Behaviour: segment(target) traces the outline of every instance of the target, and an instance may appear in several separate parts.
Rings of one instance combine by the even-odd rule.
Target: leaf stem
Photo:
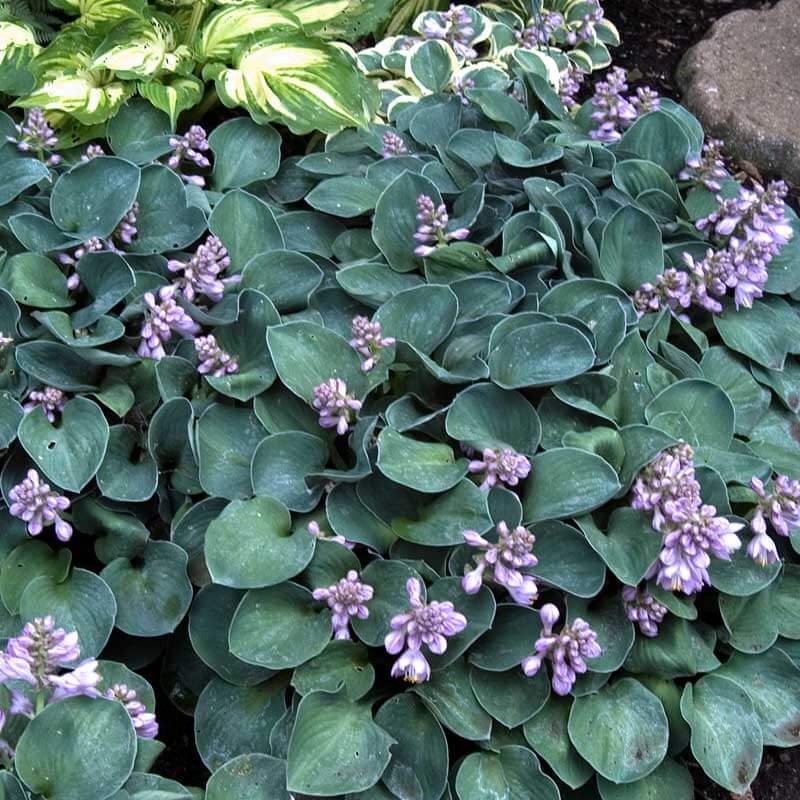
[[[209,0],[195,0],[187,30],[186,43],[190,45],[199,27],[206,10]]]

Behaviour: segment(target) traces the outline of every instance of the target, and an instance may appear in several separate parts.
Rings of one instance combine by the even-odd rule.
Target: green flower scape
[[[59,0],[51,4],[49,44],[20,16],[0,19],[0,87],[10,98],[0,118],[0,628],[0,797],[25,800],[693,800],[692,762],[727,791],[743,794],[758,772],[764,748],[800,745],[800,227],[781,183],[742,186],[687,109],[647,91],[630,92],[619,69],[579,96],[580,81],[609,63],[618,34],[594,1],[562,0],[543,7],[507,2],[449,9],[419,2]],[[196,750],[210,775],[204,788],[159,775],[176,726],[157,723],[169,702],[193,721]],[[354,50],[370,34],[378,44]]]

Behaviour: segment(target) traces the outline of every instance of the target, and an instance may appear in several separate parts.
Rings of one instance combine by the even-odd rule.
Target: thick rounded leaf
[[[616,783],[628,783],[642,779],[656,769],[666,755],[669,735],[667,717],[658,698],[633,678],[625,678],[604,687],[596,694],[576,698],[570,713],[568,728],[570,739],[582,757],[604,777]]]
[[[273,213],[269,206],[257,197],[238,188],[225,194],[215,207],[208,221],[209,230],[222,240],[230,255],[232,271],[240,272],[251,259],[258,254],[284,248],[284,239]]]
[[[277,310],[266,296],[256,291],[244,290],[239,297],[239,318],[231,325],[221,326],[215,329],[215,336],[220,348],[238,360],[238,371],[220,377],[206,376],[206,380],[217,392],[245,403],[269,387],[275,379],[276,375],[266,343],[265,331],[268,326],[278,324],[280,320]]]
[[[18,303],[40,309],[49,309],[66,308],[75,304],[69,296],[66,277],[62,271],[51,259],[37,253],[20,253],[9,258],[4,264],[0,276],[0,287],[5,288]]]
[[[29,187],[33,186],[42,181],[49,178],[50,174],[49,168],[41,161],[35,158],[22,158],[7,161],[3,163],[1,176],[2,180],[2,188],[0,188],[0,205],[8,204]]]
[[[621,488],[615,471],[603,458],[583,450],[565,447],[553,449],[536,455],[532,460],[532,472],[525,485],[523,500],[524,520],[530,522],[578,516],[602,505],[613,497]]]
[[[0,394],[0,447],[4,449],[9,447],[13,443],[17,437],[18,426],[24,415],[22,407],[7,391]]]
[[[381,472],[394,482],[425,493],[440,493],[453,488],[467,474],[467,460],[463,458],[456,459],[451,447],[445,444],[420,441],[401,434],[391,428],[384,428],[378,439],[378,456],[377,465]]]
[[[524,658],[534,652],[534,645],[540,635],[541,625],[538,613],[531,608],[516,604],[507,603],[499,605],[490,631],[479,640],[472,649],[468,658],[469,662],[485,671],[502,672],[519,666]]]
[[[714,558],[709,568],[710,584],[725,594],[741,597],[756,594],[772,583],[777,577],[781,569],[781,560],[763,566],[759,565],[747,554],[746,549],[743,547],[733,553],[729,561]]]
[[[603,231],[598,267],[602,277],[628,291],[633,292],[646,282],[655,283],[656,276],[664,271],[664,260],[661,233],[654,217],[630,204],[619,209],[609,221]]]
[[[309,591],[297,584],[286,582],[277,586],[248,591],[237,610],[231,623],[229,638],[230,650],[235,656],[248,663],[267,667],[271,669],[285,669],[295,667],[320,654],[325,648],[331,636],[330,614],[326,609],[320,612]]]
[[[81,660],[96,658],[104,648],[113,629],[117,608],[113,593],[104,580],[92,572],[82,569],[74,569],[66,580],[58,582],[50,575],[43,575],[36,578],[27,585],[20,601],[20,616],[23,622],[51,615],[56,621],[58,626],[78,633]]]
[[[232,758],[247,753],[266,753],[269,749],[269,732],[285,711],[285,677],[279,676],[269,681],[250,688],[233,686],[218,678],[212,679],[204,689],[198,701],[194,716],[195,739],[198,751],[205,765],[213,771]]]
[[[317,691],[336,693],[342,690],[349,699],[357,700],[366,694],[373,686],[375,679],[375,669],[369,661],[368,649],[362,644],[348,640],[332,640],[321,654],[295,669],[290,683],[301,696]]]
[[[597,595],[602,588],[605,581],[606,570],[603,560],[588,544],[585,537],[574,528],[558,521],[550,521],[535,525],[533,529],[536,539],[534,551],[539,563],[529,569],[534,576],[575,596],[588,598]]]
[[[391,618],[406,611],[409,605],[406,583],[411,578],[415,578],[422,583],[420,575],[404,562],[375,559],[362,572],[361,581],[373,587],[374,593],[368,605],[369,615],[365,620],[355,617],[351,618],[351,624],[357,637],[366,644],[373,647],[382,647],[385,636],[389,633]],[[423,599],[425,595],[424,583],[422,584]]]
[[[51,577],[55,583],[63,581],[68,576],[71,560],[71,552],[67,547],[56,551],[42,540],[31,540],[25,535],[26,541],[11,550],[4,558],[0,567],[0,596],[5,607],[12,614],[19,613],[21,599],[28,584],[40,577]]]
[[[104,459],[109,438],[109,427],[102,412],[96,403],[83,397],[75,397],[65,405],[57,426],[50,423],[41,407],[35,409],[26,415],[20,424],[18,435],[22,445],[43,473],[57,485],[74,492],[80,492],[96,473]]]
[[[375,315],[375,321],[380,323],[383,335],[393,337],[412,346],[421,353],[430,354],[451,332],[458,314],[458,300],[453,291],[447,286],[435,285],[424,285],[411,288],[397,293],[379,308]]]
[[[594,601],[589,601],[575,597],[567,597],[568,619],[582,618],[589,623],[590,628],[596,632],[602,652],[600,656],[587,660],[589,672],[610,673],[618,669],[624,662],[634,643],[635,631],[633,624],[627,617],[620,595],[615,596],[606,596]]]
[[[762,755],[763,741],[759,718],[747,693],[733,681],[712,674],[684,687],[680,705],[681,713],[691,729],[691,750],[696,760],[711,779],[733,793],[743,794],[757,774]]]
[[[757,655],[747,655],[736,653],[720,668],[714,671],[714,675],[727,678],[735,683],[749,695],[761,724],[764,744],[781,747],[791,747],[800,743],[800,668],[780,649],[774,647],[765,653]]]
[[[626,784],[616,784],[598,776],[598,784],[601,800],[692,800],[695,796],[693,778],[686,766],[670,759],[666,759],[656,770],[642,780]]]
[[[104,459],[97,472],[97,482],[103,496],[113,500],[135,502],[147,501],[155,493],[158,483],[158,468],[150,453],[140,447],[139,435],[132,425],[117,425],[110,427],[108,445]]]
[[[623,666],[630,672],[657,675],[664,678],[672,678],[693,676],[699,672],[708,672],[719,666],[719,662],[713,654],[714,638],[708,643],[699,628],[690,624],[686,619],[679,619],[670,614],[660,626],[658,636],[653,638],[638,637]]]
[[[507,334],[491,352],[488,363],[492,381],[504,389],[545,386],[562,382],[586,372],[594,365],[595,355],[592,345],[588,338],[575,327],[557,322],[545,322],[519,328]]]
[[[391,748],[392,758],[382,777],[382,781],[396,797],[402,800],[439,800],[447,783],[449,760],[447,739],[439,723],[416,696],[408,692],[396,695],[383,704],[375,715],[375,720],[395,741]]]
[[[303,698],[298,707],[296,720],[289,744],[287,770],[287,787],[290,792],[328,796],[349,792],[356,792],[368,789],[378,782],[391,759],[390,746],[395,742],[386,731],[374,722],[369,704],[352,702],[342,694],[315,692]]]
[[[325,504],[326,515],[334,533],[343,536],[346,540],[367,545],[371,549],[382,554],[386,553],[397,538],[393,530],[376,514],[363,503],[358,496],[355,486],[351,484],[338,484],[327,497]]]
[[[209,778],[205,792],[205,800],[259,800],[264,797],[273,800],[291,800],[286,787],[286,762],[268,755],[256,753],[239,756],[222,765]]]
[[[241,288],[254,289],[267,295],[277,310],[281,312],[306,309],[310,294],[319,287],[323,277],[321,269],[310,257],[298,252],[287,250],[275,250],[255,256],[248,262],[242,274]]]
[[[145,637],[159,636],[173,632],[188,610],[192,597],[192,587],[186,572],[188,560],[186,553],[178,546],[170,542],[150,540],[140,557],[133,561],[123,558],[116,559],[107,565],[100,574],[112,590],[117,601],[118,610],[116,626],[126,634]]]
[[[324,489],[322,483],[310,488],[305,477],[319,472],[325,468],[329,458],[328,446],[319,437],[300,431],[289,431],[274,434],[265,438],[254,452],[252,464],[252,479],[254,494],[273,496],[293,512],[310,512],[318,503]]]
[[[357,176],[336,176],[320,182],[305,198],[306,202],[314,209],[337,217],[350,218],[361,216],[375,207],[380,193],[380,187],[365,177]]]
[[[124,104],[116,115],[109,120],[106,131],[107,138],[114,154],[136,164],[143,165],[168,152],[171,148],[169,141],[171,134],[169,117],[141,98],[135,97]]]
[[[459,659],[446,669],[434,672],[428,681],[415,685],[412,691],[418,695],[443,726],[462,738],[472,741],[485,741],[490,738],[492,727],[492,719],[479,703],[471,687],[470,680],[470,671],[463,659]]]
[[[517,746],[500,747],[499,753],[485,752],[473,752],[462,761],[456,776],[455,787],[459,800],[484,800],[491,797],[500,800],[558,800],[560,793],[554,781],[543,773],[536,755],[525,747]]]
[[[161,164],[154,164],[143,169],[138,199],[139,211],[137,218],[137,235],[126,249],[130,252],[144,254],[154,254],[183,248],[196,241],[206,229],[206,219],[202,209],[190,204],[185,185],[176,172]]]
[[[562,781],[574,789],[584,785],[594,773],[592,767],[582,758],[573,745],[567,731],[569,716],[573,702],[572,698],[550,694],[549,699],[543,708],[524,724],[523,731],[526,740],[539,756],[544,759]]]
[[[445,422],[446,430],[449,436],[479,450],[486,448],[499,449],[510,448],[519,453],[531,455],[536,451],[541,435],[541,423],[534,407],[523,395],[517,392],[504,390],[490,383],[481,383],[467,388],[456,397],[448,410]]]
[[[212,177],[215,189],[221,190],[246,186],[256,181],[272,178],[279,171],[281,136],[269,125],[258,125],[248,118],[240,117],[223,123],[215,128],[209,136],[209,143],[214,154],[214,166]]]
[[[314,387],[331,378],[340,378],[345,381],[348,391],[361,398],[366,390],[366,382],[361,369],[361,359],[348,342],[332,330],[307,322],[294,322],[270,328],[267,334],[268,345],[279,377],[282,383],[296,395],[311,404]]]
[[[373,240],[385,257],[391,267],[400,272],[410,272],[418,269],[421,260],[413,254],[417,244],[413,238],[418,225],[416,203],[418,197],[423,194],[429,196],[437,206],[443,200],[435,184],[421,175],[410,172],[403,172],[382,193],[376,204],[372,233]]]
[[[208,526],[205,539],[205,556],[208,569],[215,583],[235,588],[260,588],[279,584],[300,573],[310,561],[314,552],[315,539],[301,528],[292,533],[290,513],[282,503],[272,497],[265,496],[233,501]]]
[[[265,435],[265,430],[249,408],[236,408],[226,405],[217,404],[209,406],[197,423],[197,452],[200,481],[207,494],[228,499],[241,499],[252,496],[251,466],[253,454]]]
[[[53,800],[104,800],[119,790],[131,774],[136,754],[136,736],[128,713],[121,703],[102,698],[72,697],[48,706],[30,722],[17,745],[15,762],[20,778],[31,791]]]
[[[237,686],[253,686],[270,677],[272,672],[267,669],[247,664],[234,656],[229,650],[228,631],[235,612],[244,595],[244,592],[218,585],[210,584],[203,587],[195,597],[190,611],[188,631],[192,646],[200,659],[223,679]]]
[[[53,220],[62,230],[84,241],[94,237],[107,238],[131,207],[136,199],[140,183],[140,169],[133,164],[120,158],[101,156],[79,164],[60,176],[54,185],[50,200],[50,209]]]
[[[473,667],[470,674],[471,686],[479,703],[495,719],[509,729],[522,725],[541,710],[550,695],[550,685],[546,672],[542,669],[532,678],[528,678],[518,664],[507,672],[491,672]]]
[[[715,384],[702,379],[686,379],[672,384],[662,391],[650,402],[645,411],[648,421],[652,422],[657,415],[663,412],[673,412],[683,414],[689,422],[697,436],[699,443],[726,450],[730,447],[734,431],[735,414],[733,405],[725,392]]]

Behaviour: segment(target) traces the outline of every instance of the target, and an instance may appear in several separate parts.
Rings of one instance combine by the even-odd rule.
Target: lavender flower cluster
[[[670,268],[657,277],[655,284],[645,283],[635,293],[634,302],[639,315],[665,307],[677,311],[695,305],[718,314],[724,309],[720,301],[732,290],[736,308],[751,308],[755,299],[762,297],[768,277],[768,265],[794,234],[786,213],[785,199],[789,189],[783,181],[773,181],[765,188],[756,184],[751,190],[741,186],[735,198],[717,197],[718,207],[713,213],[697,222],[698,229],[708,232],[718,249],[709,248],[704,258],[696,260],[688,253],[683,254],[685,270]],[[719,175],[706,170],[704,180],[716,185]]]
[[[42,482],[38,472],[34,469],[29,469],[24,479],[9,490],[9,513],[27,523],[27,533],[31,536],[39,536],[45,527],[54,526],[57,538],[63,542],[69,541],[73,532],[72,526],[60,516],[70,507],[69,499],[53,490],[48,484]]]
[[[552,665],[552,686],[555,693],[562,696],[569,694],[579,674],[586,673],[588,666],[585,660],[599,657],[602,653],[596,634],[585,620],[576,617],[569,625],[565,625],[559,633],[553,633],[553,627],[560,619],[560,613],[555,605],[548,603],[541,608],[540,613],[543,629],[535,644],[535,653],[523,659],[522,668],[525,674],[530,677],[538,673],[545,661],[549,660]]]
[[[657,93],[648,87],[640,87],[632,97],[623,94],[628,91],[628,75],[626,70],[615,66],[608,74],[606,80],[595,83],[595,93],[591,101],[594,110],[590,116],[595,125],[588,135],[593,139],[609,144],[619,141],[625,131],[643,114],[657,110],[660,106],[660,99]]]
[[[346,382],[338,378],[331,378],[314,387],[312,404],[319,413],[319,425],[324,428],[336,428],[338,435],[344,435],[348,430],[355,417],[355,413],[361,409],[362,403],[353,395],[348,393]]]
[[[622,597],[627,618],[638,625],[641,632],[648,637],[655,637],[658,633],[658,627],[668,612],[668,609],[645,590],[630,586],[624,586],[622,590]]]
[[[483,491],[487,491],[497,485],[499,482],[508,486],[516,486],[530,474],[531,464],[527,457],[509,448],[498,449],[486,448],[482,451],[482,459],[472,459],[468,465],[469,472],[474,474],[483,473],[483,479],[479,488]]]
[[[632,507],[650,514],[653,528],[662,535],[662,549],[658,559],[647,574],[647,578],[656,577],[657,584],[667,590],[693,594],[710,584],[708,570],[712,555],[723,560],[730,560],[730,555],[742,545],[736,533],[745,526],[740,523],[731,523],[723,517],[717,515],[715,506],[702,503],[700,486],[695,476],[694,451],[688,444],[683,442],[664,451],[640,472],[632,491]]]
[[[50,386],[46,386],[39,390],[34,390],[30,391],[27,398],[27,402],[23,406],[23,410],[27,413],[38,407],[42,407],[47,418],[50,423],[55,423],[67,402],[67,397],[63,391],[55,387]]]
[[[413,252],[417,257],[427,257],[434,253],[438,247],[445,245],[454,240],[463,240],[467,238],[470,232],[468,228],[460,228],[449,232],[445,232],[450,219],[444,203],[437,205],[428,195],[420,194],[416,200],[417,212],[416,219],[419,224],[413,238],[419,243]]]
[[[760,479],[755,476],[751,478],[750,485],[757,495],[757,507],[750,521],[750,527],[755,535],[751,540],[747,549],[748,555],[761,566],[777,561],[779,557],[774,540],[767,533],[767,521],[779,536],[788,537],[796,530],[800,529],[800,480],[794,480],[785,475],[777,475],[772,483],[772,491],[768,492]]]
[[[325,601],[332,612],[331,618],[334,638],[338,640],[350,639],[349,627],[350,617],[356,616],[360,619],[368,619],[369,613],[365,603],[372,599],[374,592],[373,587],[360,581],[358,574],[355,570],[349,570],[345,577],[341,578],[338,582],[327,587],[316,588],[313,592],[313,598],[318,601]]]
[[[62,160],[60,155],[54,152],[59,143],[58,138],[48,122],[42,109],[34,107],[28,110],[22,122],[16,125],[16,136],[8,136],[7,140],[15,144],[19,151],[33,154],[47,165],[52,167],[60,164]]]
[[[210,146],[205,129],[197,124],[191,126],[183,136],[172,136],[169,141],[172,151],[166,164],[177,173],[185,183],[201,187],[205,186],[205,180],[202,176],[183,173],[182,168],[186,165],[191,165],[197,168],[206,168],[211,165],[206,153],[210,150]]]
[[[10,714],[33,717],[47,705],[68,697],[81,696],[96,698],[103,696],[123,702],[138,735],[144,738],[155,738],[158,732],[158,725],[154,714],[150,713],[138,699],[136,692],[123,684],[115,684],[102,695],[98,687],[102,681],[97,660],[89,659],[74,665],[80,657],[78,634],[57,627],[53,618],[49,616],[26,623],[20,635],[9,639],[4,651],[0,652],[0,683],[12,683],[7,687],[11,697]],[[16,687],[23,683],[31,689],[27,692]],[[4,750],[11,749],[5,744]]]
[[[478,57],[478,53],[474,46],[474,41],[476,33],[467,6],[451,5],[446,12],[428,14],[425,19],[420,34],[426,39],[434,39],[447,42],[458,56],[468,62]]]
[[[361,367],[364,372],[370,372],[379,361],[382,350],[395,344],[395,337],[383,337],[380,323],[376,321],[370,321],[367,317],[359,315],[353,318],[351,324],[351,331],[352,337],[350,344],[363,358]]]

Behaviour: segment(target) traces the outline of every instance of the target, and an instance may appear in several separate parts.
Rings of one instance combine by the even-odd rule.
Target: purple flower
[[[86,149],[80,160],[83,162],[89,161],[96,157],[107,155],[106,154],[102,145],[94,144],[89,144]]]
[[[345,381],[337,378],[331,378],[313,388],[314,397],[312,405],[319,411],[319,425],[324,428],[336,428],[339,435],[346,433],[357,412],[361,409],[362,403],[356,399],[354,395],[348,393]]]
[[[467,61],[477,58],[478,53],[472,45],[475,37],[475,30],[472,25],[472,20],[465,6],[451,5],[448,11],[439,13],[431,13],[426,16],[420,32],[424,38],[442,40],[449,43],[457,55]]]
[[[63,391],[55,387],[49,386],[45,386],[41,391],[35,390],[31,391],[28,395],[27,401],[23,406],[24,412],[29,412],[40,406],[44,409],[46,416],[50,423],[54,423],[62,411],[67,402],[67,398]]]
[[[83,696],[94,698],[101,696],[97,688],[102,679],[97,670],[98,664],[97,660],[88,660],[83,662],[73,670],[59,675],[49,675],[49,684],[56,689],[48,702],[52,703],[68,697]]]
[[[514,601],[523,605],[531,605],[538,597],[538,587],[533,577],[524,574],[519,570],[537,565],[538,560],[531,552],[536,539],[533,533],[521,525],[511,530],[505,522],[501,520],[495,528],[499,538],[495,544],[488,541],[475,531],[465,529],[463,533],[466,544],[484,551],[472,558],[477,566],[466,572],[462,580],[462,587],[467,594],[474,594],[478,592],[484,580],[491,580],[506,588]]]
[[[577,24],[571,22],[566,38],[567,43],[574,46],[579,41],[586,42],[594,40],[596,33],[596,23],[601,21],[604,17],[604,12],[598,0],[586,0],[595,7],[588,12],[584,14],[582,18]]]
[[[136,200],[112,233],[111,239],[123,244],[131,244],[138,232],[137,225],[137,219],[140,208],[139,204]]]
[[[528,50],[536,50],[542,45],[548,44],[551,40],[555,31],[564,24],[564,17],[557,12],[542,13],[529,25],[522,31],[516,31],[515,35],[520,48]]]
[[[652,525],[655,530],[660,531],[666,522],[677,522],[700,505],[700,486],[696,479],[693,458],[693,449],[684,441],[673,447],[663,451],[648,465],[639,474],[633,486],[631,506],[635,509],[653,513]]]
[[[139,203],[135,201],[110,236],[105,240],[98,237],[92,237],[77,248],[71,253],[61,253],[58,257],[61,264],[68,265],[75,265],[87,252],[99,252],[104,251],[121,252],[118,245],[130,244],[138,233],[137,222],[139,210]],[[78,288],[80,282],[78,275],[72,275],[68,281],[68,289],[73,290]]]
[[[631,98],[631,103],[636,110],[638,116],[642,116],[647,113],[659,110],[660,106],[660,95],[649,87],[641,87],[637,89],[635,96]]]
[[[145,705],[138,699],[136,691],[130,688],[125,684],[115,684],[103,693],[106,698],[120,701],[125,707],[133,723],[136,733],[139,737],[152,739],[157,736],[159,727],[154,713],[147,712]]]
[[[653,596],[644,590],[640,590],[635,587],[624,586],[622,590],[622,596],[626,614],[629,620],[638,624],[640,630],[646,637],[655,637],[658,633],[658,627],[668,612],[667,608],[656,600]]]
[[[391,131],[387,131],[383,134],[382,141],[382,154],[384,159],[408,154],[408,149],[403,139],[397,134]]]
[[[745,526],[740,523],[731,523],[723,517],[718,517],[714,506],[705,504],[690,511],[678,513],[662,531],[664,535],[662,548],[658,561],[647,574],[647,578],[655,576],[658,585],[667,590],[693,594],[702,590],[704,585],[711,585],[707,569],[710,564],[710,555],[725,560],[730,560],[730,554],[741,546],[741,539],[735,534]]]
[[[357,316],[352,319],[351,327],[352,337],[350,344],[364,359],[361,366],[362,370],[366,372],[371,370],[376,364],[380,357],[380,351],[385,348],[394,345],[396,341],[394,337],[383,337],[380,323],[370,321],[366,316]]]
[[[143,294],[145,305],[145,320],[141,329],[141,340],[137,352],[143,358],[158,360],[167,355],[162,345],[170,341],[173,331],[186,335],[196,335],[201,329],[177,303],[173,295],[176,289],[173,285],[159,289],[159,303],[151,291]]]
[[[456,75],[453,79],[452,83],[453,93],[460,98],[462,105],[467,106],[470,101],[465,92],[469,89],[475,88],[475,82],[472,78]]]
[[[570,111],[577,106],[577,102],[576,97],[580,90],[586,74],[582,69],[570,63],[567,70],[561,74],[559,89],[559,96],[565,108]]]
[[[56,628],[53,618],[48,616],[25,624],[20,635],[9,639],[7,643],[5,652],[0,652],[0,682],[8,680],[17,680],[26,682],[40,691],[51,686],[51,678],[57,669],[78,659],[80,655],[77,631],[68,633],[62,628]],[[18,700],[16,704],[19,708],[27,708],[27,699]]]
[[[758,496],[756,509],[750,521],[750,526],[755,535],[748,544],[747,554],[762,567],[779,559],[775,543],[767,532],[767,521],[771,524],[776,533],[785,537],[790,536],[794,530],[800,529],[800,480],[792,480],[786,475],[779,475],[773,480],[772,492],[767,492],[762,481],[754,475],[749,484]]]
[[[92,237],[74,250],[71,254],[67,253],[62,253],[58,255],[59,262],[65,265],[75,265],[87,252],[100,252],[107,249],[113,249],[110,247],[106,247],[107,243],[98,237]],[[78,287],[74,285],[68,288],[72,290]]]
[[[214,336],[210,335],[194,338],[194,344],[199,363],[197,369],[200,374],[211,374],[217,378],[238,372],[239,367],[237,359],[226,352],[219,346]]]
[[[420,243],[413,253],[421,258],[431,255],[437,248],[453,240],[465,240],[469,235],[469,229],[463,228],[446,233],[445,230],[449,222],[449,217],[444,202],[437,207],[429,196],[422,194],[417,199],[417,212],[416,219],[419,224],[413,238]]]
[[[39,108],[31,108],[27,112],[22,122],[16,125],[17,137],[7,136],[8,141],[15,143],[19,151],[33,153],[48,166],[55,166],[61,163],[61,156],[52,152],[58,145],[58,139],[55,135],[53,130],[48,123],[43,111]]]
[[[482,459],[470,461],[468,467],[470,473],[484,473],[483,481],[480,486],[480,490],[487,491],[496,485],[498,481],[509,486],[515,486],[529,475],[531,470],[531,464],[527,457],[509,448],[498,450],[486,447],[482,452]]]
[[[327,541],[335,542],[344,546],[351,550],[355,549],[355,544],[346,540],[344,536],[331,534],[322,531],[319,525],[315,520],[307,524],[307,531],[317,539]]]
[[[430,677],[430,666],[422,651],[423,644],[433,653],[439,655],[447,650],[447,638],[465,630],[467,623],[466,617],[455,610],[453,605],[450,601],[423,603],[421,593],[422,589],[420,581],[415,578],[410,578],[405,585],[409,599],[409,607],[407,611],[392,618],[390,623],[391,631],[385,638],[385,648],[389,654],[395,655],[404,651],[394,664],[391,671],[392,677],[402,677],[411,684],[427,681]]]
[[[231,262],[227,250],[218,237],[210,234],[187,263],[174,259],[168,261],[167,266],[172,273],[182,273],[180,278],[175,283],[187,300],[192,301],[200,294],[207,295],[214,303],[222,300],[226,285],[237,283],[242,279],[239,274],[221,280],[220,275],[229,267]]]
[[[678,178],[682,180],[692,181],[696,186],[703,186],[714,192],[719,192],[723,181],[727,179],[728,175],[722,153],[724,142],[718,139],[709,139],[703,146],[701,156],[691,156],[686,163],[686,168],[679,173]]]
[[[349,628],[349,617],[356,616],[361,619],[368,619],[369,613],[365,603],[372,599],[374,591],[372,586],[362,583],[359,579],[358,572],[351,570],[336,583],[326,588],[318,588],[313,591],[313,598],[318,601],[325,601],[332,612],[332,627],[335,640],[350,639]]]
[[[779,561],[779,556],[775,541],[765,532],[754,535],[748,544],[746,552],[748,556],[760,566],[764,568],[767,564]]]
[[[561,615],[554,604],[545,604],[540,611],[543,628],[540,638],[535,642],[535,653],[525,658],[521,665],[524,672],[529,677],[535,675],[541,668],[545,660],[550,660],[552,665],[552,687],[556,693],[563,696],[569,694],[579,674],[585,673],[588,669],[585,659],[600,657],[602,651],[597,641],[597,635],[583,619],[577,618],[569,625],[563,627],[560,633],[554,635],[553,628]]]
[[[198,168],[205,168],[210,166],[210,160],[203,154],[211,150],[204,128],[199,125],[192,125],[182,137],[174,136],[170,138],[169,143],[173,150],[167,162],[168,166],[177,172],[184,182],[202,187],[206,184],[203,177],[195,175],[185,175],[180,171],[183,160]]]
[[[595,127],[589,134],[591,138],[607,143],[613,143],[619,141],[622,137],[622,132],[628,128],[636,120],[638,113],[634,104],[623,94],[628,88],[627,73],[623,68],[615,67],[607,74],[606,80],[595,83],[595,94],[591,100],[594,110],[590,118],[595,122]]]
[[[9,491],[9,498],[12,502],[9,508],[10,514],[26,522],[28,535],[38,536],[46,526],[54,525],[57,538],[64,543],[72,537],[72,526],[61,518],[60,514],[71,506],[68,498],[53,491],[49,485],[41,482],[39,474],[34,468],[27,471],[27,477]]]

